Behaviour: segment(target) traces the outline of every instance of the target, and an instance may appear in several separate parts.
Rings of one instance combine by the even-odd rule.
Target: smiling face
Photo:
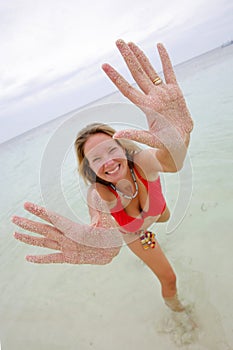
[[[102,133],[97,133],[90,136],[86,142],[84,148],[85,157],[87,158],[90,168],[102,179],[106,181],[111,182],[115,184],[120,180],[126,177],[128,168],[128,162],[123,148],[110,136],[106,134]]]

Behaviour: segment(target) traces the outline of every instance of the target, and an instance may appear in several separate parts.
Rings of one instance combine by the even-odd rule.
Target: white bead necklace
[[[133,170],[134,169],[130,167],[131,175],[134,182],[135,188],[135,193],[131,196],[125,194],[116,188],[116,186],[111,183],[109,185],[113,190],[123,197],[127,199],[133,200],[132,199],[136,198],[136,197],[138,194],[138,186],[135,175]]]

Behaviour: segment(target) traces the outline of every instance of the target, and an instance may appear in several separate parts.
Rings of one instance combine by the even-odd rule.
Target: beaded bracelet
[[[155,235],[155,234],[150,231],[142,231],[140,234],[140,239],[143,247],[146,251],[149,248],[154,248],[156,244]]]

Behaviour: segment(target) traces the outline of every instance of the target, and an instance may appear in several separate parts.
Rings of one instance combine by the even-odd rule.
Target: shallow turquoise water
[[[151,294],[149,283],[154,279],[150,272],[145,269],[125,250],[112,264],[101,268],[85,266],[37,266],[26,263],[23,259],[24,255],[33,252],[41,253],[41,249],[26,246],[17,242],[12,238],[13,226],[10,222],[12,214],[25,215],[22,205],[25,200],[43,203],[40,180],[41,170],[41,162],[44,158],[48,145],[59,125],[76,113],[71,113],[5,143],[0,146],[1,167],[0,180],[3,195],[0,204],[1,219],[0,274],[1,278],[0,331],[3,349],[28,348],[35,349],[66,349],[83,348],[107,349],[113,338],[115,348],[122,346],[119,336],[119,329],[125,340],[137,349],[141,349],[144,344],[143,330],[136,332],[135,340],[131,340],[131,331],[127,334],[121,326],[121,318],[125,318],[133,324],[132,328],[137,329],[139,321],[147,315],[149,321],[153,323],[153,317],[146,302],[147,296]],[[233,94],[232,86],[233,70],[233,45],[222,49],[217,49],[177,66],[176,71],[195,121],[195,126],[190,147],[190,156],[192,167],[192,198],[187,202],[186,215],[175,231],[168,235],[166,225],[161,226],[158,231],[160,242],[173,264],[180,278],[180,284],[187,296],[197,304],[198,317],[205,332],[207,327],[212,336],[208,336],[198,344],[190,345],[189,349],[229,349],[228,344],[233,343],[231,323],[232,317],[231,302],[232,280],[230,276],[232,272],[232,212],[233,196],[232,175],[233,171],[232,152],[233,147],[232,128]],[[85,202],[85,189],[80,192],[80,183],[76,175],[76,166],[72,148],[68,148],[62,164],[61,186],[68,205],[84,222],[88,222],[88,215]],[[180,180],[179,175],[169,174],[163,177],[164,190],[171,209],[175,206]],[[57,193],[53,183],[47,183],[46,200],[53,205],[53,209],[64,214],[62,205],[57,198]],[[137,289],[134,295],[137,302],[142,298],[145,302],[144,309],[134,310],[135,304],[127,296],[132,288]],[[97,101],[100,105],[105,103],[124,102],[123,98],[117,93]],[[104,327],[109,328],[106,318],[112,321],[111,336],[105,345],[101,340],[101,335]],[[159,287],[154,283],[152,289],[156,296],[155,305],[160,306]],[[137,273],[142,273],[145,278],[145,286],[138,287],[144,277],[137,281]],[[148,339],[163,341],[155,332],[151,332]],[[130,266],[131,275],[125,271],[125,266]],[[161,343],[160,349],[166,349],[167,343]],[[114,318],[121,304],[121,314]],[[118,113],[119,104],[112,106]],[[144,121],[137,120],[136,124],[144,125]],[[200,305],[204,308],[206,304],[206,310],[200,310]],[[125,298],[124,307],[121,298]],[[135,317],[128,316],[133,313]],[[72,140],[68,142],[72,146]]]

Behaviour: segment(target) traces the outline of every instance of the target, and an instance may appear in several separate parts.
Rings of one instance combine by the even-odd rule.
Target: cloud
[[[232,29],[232,3],[226,0],[198,0],[190,2],[183,0],[118,0],[103,0],[98,2],[82,0],[42,0],[38,1],[18,0],[9,0],[0,4],[0,43],[1,47],[0,66],[1,109],[9,116],[14,114],[20,103],[26,107],[26,102],[31,103],[45,99],[49,104],[49,98],[54,104],[56,94],[60,99],[69,94],[74,95],[75,89],[86,89],[89,83],[89,91],[93,91],[92,87],[103,77],[100,67],[101,63],[108,62],[112,64],[129,78],[130,77],[114,44],[115,40],[121,37],[127,41],[136,41],[154,60],[155,43],[163,40],[171,52],[175,63],[189,58],[219,45],[224,38],[229,39],[229,25]],[[74,102],[64,104],[68,108],[73,108]],[[110,91],[113,86],[107,81]],[[90,93],[90,98],[97,96]],[[103,93],[108,91],[103,87]],[[48,110],[52,109],[51,105]]]
[[[184,21],[188,11],[192,12],[192,5],[184,6],[185,1],[152,1],[148,0],[143,2],[130,0],[120,1],[106,1],[86,3],[86,1],[74,0],[67,1],[43,0],[36,2],[11,0],[2,6],[2,10],[0,14],[2,35],[1,44],[5,57],[1,58],[0,74],[6,81],[15,77],[18,81],[23,83],[32,77],[35,78],[41,75],[47,75],[49,79],[57,74],[61,74],[84,65],[88,66],[100,54],[107,52],[114,47],[113,43],[117,38],[122,36],[127,40],[143,40],[151,32],[160,32],[164,29],[173,28]]]

